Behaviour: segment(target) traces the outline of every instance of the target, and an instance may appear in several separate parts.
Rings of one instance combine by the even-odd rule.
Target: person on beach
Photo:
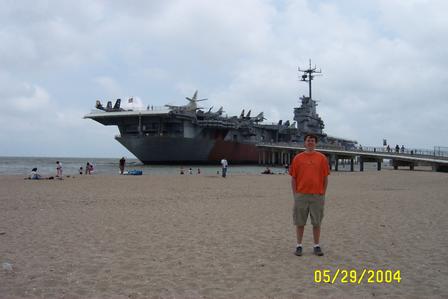
[[[228,164],[227,160],[224,157],[221,161],[222,169],[222,177],[225,178],[226,176]]]
[[[42,177],[38,172],[37,168],[33,168],[28,178],[33,180],[37,180],[42,178]]]
[[[289,171],[289,164],[287,163],[284,164],[285,172],[286,173],[290,172]]]
[[[314,254],[318,256],[323,256],[324,254],[319,244],[320,240],[321,224],[324,214],[325,197],[328,181],[328,176],[330,172],[328,160],[325,155],[315,150],[316,144],[318,140],[314,134],[307,134],[304,139],[305,151],[295,156],[290,167],[289,172],[291,176],[291,186],[294,200],[293,215],[293,221],[296,228],[297,243],[295,253],[298,257],[302,255],[302,242],[304,230],[309,214],[310,215],[313,232],[314,245],[313,250]]]
[[[62,165],[59,160],[58,162],[57,160],[56,164],[56,168],[57,172],[56,177],[61,178],[62,178],[62,171],[63,173]]]
[[[261,173],[264,174],[273,174],[273,173],[270,169],[269,167],[265,167],[267,168]]]
[[[125,165],[126,161],[124,157],[123,157],[119,160],[119,164],[120,174],[123,175],[125,167]]]
[[[93,171],[94,168],[92,163],[88,162],[86,164],[85,174],[87,175],[91,175]]]
[[[93,163],[90,163],[89,166],[89,171],[88,173],[90,176],[93,172],[94,171],[94,167]]]

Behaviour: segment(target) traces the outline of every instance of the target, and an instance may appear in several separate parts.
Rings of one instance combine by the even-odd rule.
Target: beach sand
[[[321,240],[325,257],[312,256],[312,236],[310,224],[305,229],[304,256],[294,256],[295,232],[291,217],[292,200],[289,175],[230,175],[226,179],[216,176],[86,176],[52,180],[32,181],[16,176],[0,176],[0,264],[0,298],[248,298],[397,297],[407,298],[448,297],[448,174],[422,171],[385,170],[361,172],[333,172],[330,177]],[[331,270],[333,274],[338,270],[357,270],[358,277],[364,269],[401,270],[401,282],[383,283],[341,283],[339,275],[334,284],[314,282],[314,270]]]

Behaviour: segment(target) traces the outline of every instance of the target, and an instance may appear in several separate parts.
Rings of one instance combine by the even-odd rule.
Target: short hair
[[[308,137],[313,138],[314,138],[316,143],[318,142],[318,139],[316,135],[311,133],[306,133],[308,134],[305,134],[304,138],[304,142]]]

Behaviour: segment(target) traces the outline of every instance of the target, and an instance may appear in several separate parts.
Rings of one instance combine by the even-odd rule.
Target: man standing
[[[225,178],[226,176],[226,175],[228,164],[227,160],[224,157],[221,161],[222,169],[222,177]]]
[[[122,175],[124,173],[125,163],[126,161],[124,157],[123,157],[119,160],[119,164],[120,174]]]
[[[296,226],[297,244],[295,253],[298,257],[302,255],[302,242],[304,230],[309,214],[310,216],[313,229],[314,246],[313,251],[315,255],[320,256],[324,255],[319,243],[321,228],[321,224],[324,214],[325,195],[328,183],[329,165],[327,158],[322,153],[315,151],[317,140],[317,136],[311,134],[307,134],[304,139],[306,151],[295,156],[288,173],[292,176],[291,185],[294,199],[293,218],[294,225]]]

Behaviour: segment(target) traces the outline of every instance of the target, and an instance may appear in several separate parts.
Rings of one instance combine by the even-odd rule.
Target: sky
[[[294,107],[300,106],[300,97],[308,92],[306,84],[299,81],[298,67],[307,68],[310,60],[323,73],[313,81],[313,98],[318,101],[317,111],[325,123],[324,132],[329,135],[355,140],[364,146],[381,146],[384,138],[393,146],[397,144],[410,148],[431,149],[435,146],[448,147],[448,17],[448,1],[442,0],[280,0],[242,0],[210,1],[206,0],[122,1],[79,0],[75,1],[39,0],[19,1],[3,0],[0,14],[0,156],[97,157],[134,157],[113,138],[118,132],[117,127],[107,127],[83,117],[93,109],[96,100],[106,101],[132,97],[142,105],[162,106],[166,104],[180,105],[187,104],[185,98],[198,90],[204,108],[224,106],[226,115],[239,115],[242,109],[251,110],[253,116],[263,111],[267,122],[292,121]]]

